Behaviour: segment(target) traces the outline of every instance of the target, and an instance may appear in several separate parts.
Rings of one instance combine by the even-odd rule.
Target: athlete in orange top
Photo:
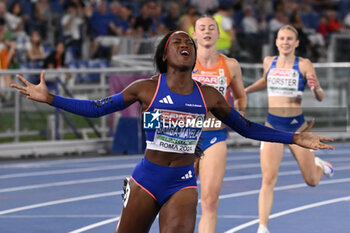
[[[196,65],[192,73],[192,78],[200,82],[214,87],[227,99],[229,94],[228,89],[231,88],[235,100],[234,107],[243,114],[246,106],[246,97],[241,77],[241,71],[239,63],[235,59],[227,57],[217,52],[216,45],[219,35],[218,26],[214,18],[207,16],[203,16],[196,21],[193,36],[198,45]],[[200,178],[201,186],[201,199],[202,215],[199,225],[199,232],[215,232],[217,221],[217,217],[218,199],[225,172],[226,162],[226,133],[225,125],[221,123],[221,127],[205,127],[199,145],[205,154],[197,161],[196,168]],[[208,121],[216,121],[217,119],[210,113],[208,113]]]

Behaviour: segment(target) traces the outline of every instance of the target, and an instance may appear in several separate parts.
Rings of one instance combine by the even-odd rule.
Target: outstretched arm
[[[112,113],[113,112],[121,110],[125,108],[138,100],[137,92],[137,88],[130,86],[130,88],[126,88],[123,93],[119,93],[100,100],[92,101],[94,100],[84,100],[80,99],[68,98],[56,95],[50,94],[46,85],[44,71],[42,71],[40,78],[40,83],[37,85],[32,84],[23,77],[19,75],[16,76],[26,85],[21,85],[11,84],[12,87],[17,88],[19,92],[27,96],[27,98],[33,100],[41,102],[47,103],[53,106],[67,111],[76,114],[88,117],[97,117]]]
[[[267,78],[263,77],[261,78],[254,83],[249,86],[245,88],[245,92],[248,93],[250,93],[260,91],[266,89],[267,85],[266,79]]]
[[[267,72],[269,69],[274,58],[269,56],[267,58],[266,56],[263,62],[263,77],[256,81],[256,82],[245,88],[246,93],[250,93],[259,91],[263,90],[267,88]]]
[[[333,141],[333,139],[326,137],[319,136],[307,131],[313,126],[313,122],[307,129],[307,130],[300,133],[293,133],[277,130],[263,125],[255,122],[250,121],[244,117],[238,112],[230,106],[220,94],[213,88],[206,87],[205,96],[210,96],[210,100],[206,98],[207,105],[209,109],[215,116],[242,136],[253,139],[263,141],[275,142],[287,144],[296,144],[303,147],[311,149],[332,149],[334,148],[320,141],[322,140],[329,141]]]
[[[333,139],[326,137],[315,135],[308,131],[312,128],[314,124],[314,120],[305,130],[300,133],[293,133],[274,129],[255,122],[250,121],[239,114],[236,110],[232,109],[231,111],[225,118],[220,120],[233,129],[238,133],[245,137],[257,140],[264,141],[275,142],[287,144],[296,144],[302,147],[310,149],[334,149],[333,147],[326,144],[321,141],[333,141]]]

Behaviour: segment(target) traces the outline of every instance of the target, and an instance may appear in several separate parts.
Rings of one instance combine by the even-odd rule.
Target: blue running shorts
[[[291,132],[295,132],[302,126],[305,121],[304,116],[303,114],[297,116],[291,117],[282,117],[278,116],[268,113],[267,120],[268,123],[274,128],[280,130]]]
[[[196,175],[195,177],[194,165],[193,163],[185,166],[177,167],[169,167],[155,164],[151,162],[144,157],[136,166],[132,174],[132,178],[136,184],[144,190],[150,195],[161,205],[162,205],[175,193],[180,190],[190,188],[197,188]]]
[[[223,129],[218,130],[214,130],[202,131],[202,132],[198,145],[202,150],[203,152],[208,148],[216,143],[220,142],[221,141],[225,141],[227,137],[227,132],[225,128]]]

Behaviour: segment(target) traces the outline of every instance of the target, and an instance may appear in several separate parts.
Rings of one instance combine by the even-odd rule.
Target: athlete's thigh
[[[314,152],[311,150],[295,145],[289,145],[289,147],[298,164],[303,176],[303,177],[308,176],[314,174],[314,173],[316,169],[315,164],[315,159]]]
[[[219,194],[225,172],[226,166],[226,159],[227,147],[225,141],[221,141],[216,143],[208,148],[204,151],[204,155],[199,159],[199,173],[201,188],[201,195],[214,195],[218,196]]]
[[[157,203],[146,191],[140,188],[131,178],[129,182],[130,186],[125,188],[128,190],[125,192],[124,201],[124,206],[122,210],[121,216],[116,230],[117,233],[131,233],[129,232],[138,233],[144,233],[148,232],[153,222],[159,211],[159,207]]]
[[[198,197],[197,188],[187,188],[179,191],[172,195],[170,199],[162,206],[159,215],[159,221],[160,233],[166,232],[167,233],[193,233],[195,228],[196,218],[196,213]]]
[[[310,176],[315,173],[316,168],[314,158],[315,158],[313,150],[308,149],[301,147],[297,145],[289,145],[289,147],[301,170],[303,177]],[[307,127],[307,122],[303,122],[305,123],[297,130],[299,132],[303,130]]]
[[[260,159],[261,169],[264,175],[265,174],[269,173],[272,174],[277,174],[283,156],[284,144],[278,143],[265,142],[261,142],[260,151]]]

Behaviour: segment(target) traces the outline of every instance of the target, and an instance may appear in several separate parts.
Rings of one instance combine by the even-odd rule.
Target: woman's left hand
[[[330,142],[335,141],[332,138],[316,135],[310,132],[310,130],[313,126],[315,124],[315,120],[313,120],[308,126],[306,129],[299,133],[295,133],[293,137],[293,143],[305,148],[310,149],[318,150],[319,149],[334,149],[334,147],[322,142],[323,141],[328,141]]]

